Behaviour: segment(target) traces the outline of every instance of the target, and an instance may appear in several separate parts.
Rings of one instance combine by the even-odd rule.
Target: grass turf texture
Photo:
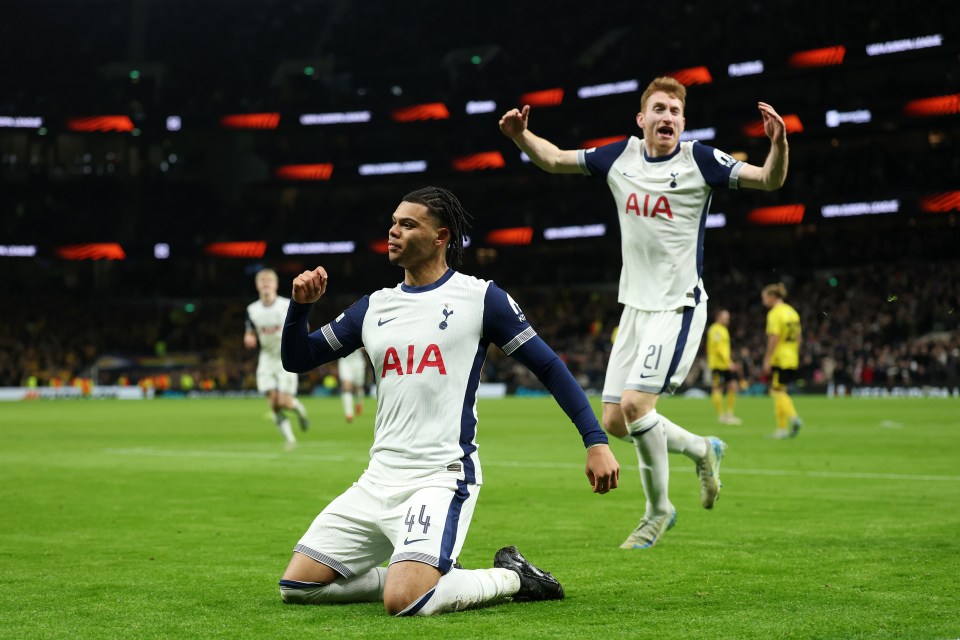
[[[339,399],[306,399],[313,425],[296,450],[286,454],[263,400],[50,401],[0,404],[0,638],[260,638],[264,637],[449,638],[537,637],[768,638],[943,638],[960,636],[960,542],[960,411],[956,400],[832,400],[799,397],[796,404],[807,422],[798,440],[765,440],[772,427],[772,403],[767,399],[742,399],[737,407],[744,426],[717,426],[708,401],[664,399],[660,411],[695,432],[720,435],[729,443],[720,502],[711,513],[700,508],[693,463],[672,454],[671,497],[679,512],[678,525],[652,550],[626,551],[616,548],[640,519],[643,500],[633,449],[617,440],[612,448],[623,466],[620,489],[604,497],[591,494],[582,470],[584,454],[576,432],[549,397],[480,401],[480,441],[485,483],[461,561],[468,568],[488,567],[497,548],[514,543],[535,563],[553,572],[567,588],[563,602],[511,604],[424,619],[390,619],[380,605],[286,606],[279,601],[277,582],[297,540],[319,510],[361,474],[372,437],[373,402],[353,425],[344,424]]]

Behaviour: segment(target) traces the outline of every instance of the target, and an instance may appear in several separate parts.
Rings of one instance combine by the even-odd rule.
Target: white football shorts
[[[671,393],[683,383],[697,355],[707,316],[706,304],[702,303],[692,307],[683,307],[677,310],[656,312],[648,312],[625,306],[620,320],[620,324],[608,363],[602,397],[602,402],[619,404],[624,390],[628,389],[655,394]]]
[[[448,572],[460,553],[472,519],[480,487],[459,480],[455,472],[421,481],[414,485],[398,487],[379,485],[362,476],[352,487],[331,502],[315,519],[293,550],[330,567],[345,577],[359,575],[386,562],[415,561],[437,567],[443,575]]]
[[[348,356],[338,361],[338,375],[341,382],[350,382],[354,388],[360,390],[364,389],[366,381],[366,363],[367,359],[362,351],[358,350]]]
[[[298,381],[298,374],[284,370],[280,360],[260,358],[256,374],[258,391],[264,393],[274,390],[293,396],[297,395]]]

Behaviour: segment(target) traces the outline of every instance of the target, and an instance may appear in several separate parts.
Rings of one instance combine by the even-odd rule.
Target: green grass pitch
[[[566,601],[505,605],[430,618],[390,619],[380,605],[286,606],[279,600],[277,583],[295,543],[319,510],[363,472],[372,435],[374,402],[353,425],[344,424],[338,399],[306,398],[313,425],[296,450],[286,453],[262,399],[25,402],[0,404],[0,638],[955,638],[960,636],[960,409],[957,400],[828,399],[799,397],[796,403],[807,424],[797,440],[772,442],[772,406],[768,398],[743,398],[737,407],[743,426],[717,426],[707,400],[664,399],[660,411],[695,432],[722,436],[730,446],[722,471],[724,489],[714,511],[700,509],[693,463],[672,455],[671,497],[679,512],[678,525],[652,550],[624,551],[617,547],[641,517],[643,498],[633,449],[618,440],[612,446],[622,466],[621,488],[604,497],[591,494],[583,473],[584,452],[577,433],[549,397],[481,401],[479,436],[485,483],[461,561],[468,568],[488,567],[498,547],[515,543],[533,562],[553,572],[566,587]]]

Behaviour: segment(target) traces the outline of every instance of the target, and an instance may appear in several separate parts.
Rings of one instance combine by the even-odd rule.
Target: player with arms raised
[[[623,544],[624,548],[651,548],[675,521],[676,511],[668,496],[668,451],[683,453],[696,462],[701,483],[701,504],[712,509],[719,493],[719,465],[726,446],[719,439],[698,437],[656,412],[659,395],[673,392],[684,380],[697,353],[706,320],[706,295],[701,278],[705,224],[713,188],[743,188],[773,190],[783,185],[787,171],[787,143],[784,122],[770,105],[760,102],[758,106],[771,147],[763,166],[749,165],[703,143],[679,141],[685,125],[686,88],[671,77],[655,78],[643,93],[636,121],[644,136],[586,150],[563,150],[528,130],[529,106],[508,111],[500,120],[500,129],[540,168],[551,173],[579,173],[605,179],[615,199],[621,232],[623,263],[619,287],[619,300],[624,306],[603,389],[603,425],[609,434],[636,443],[647,504],[639,525]]]
[[[284,602],[312,604],[382,600],[388,612],[395,615],[427,615],[491,604],[510,597],[516,600],[562,599],[564,592],[555,578],[531,565],[513,546],[497,551],[492,569],[464,570],[455,566],[471,521],[483,477],[478,456],[476,395],[486,352],[491,342],[535,372],[577,428],[586,449],[586,473],[594,492],[605,493],[618,485],[619,469],[587,398],[561,360],[535,332],[514,300],[494,284],[453,271],[447,264],[448,246],[459,263],[469,216],[448,190],[429,187],[407,194],[393,214],[388,239],[389,262],[404,268],[403,283],[365,296],[318,331],[308,335],[306,320],[310,307],[327,289],[327,273],[321,266],[294,279],[293,299],[283,332],[282,356],[288,370],[303,372],[364,346],[374,365],[378,403],[370,462],[359,481],[324,509],[302,537],[279,585]]]

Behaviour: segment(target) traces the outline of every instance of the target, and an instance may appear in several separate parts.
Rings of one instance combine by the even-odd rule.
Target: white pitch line
[[[104,453],[120,455],[135,455],[161,457],[208,458],[241,459],[262,459],[266,460],[281,459],[290,459],[292,455],[296,455],[296,459],[305,459],[329,462],[341,462],[350,460],[359,461],[367,461],[367,457],[361,458],[357,457],[351,458],[344,456],[291,454],[290,452],[276,452],[272,453],[264,452],[217,451],[191,450],[167,450],[147,448],[127,448],[125,449],[105,449]]]
[[[370,458],[357,456],[319,455],[300,452],[260,452],[185,450],[170,450],[147,448],[127,448],[123,449],[104,449],[105,454],[162,457],[239,459],[257,459],[268,460],[283,459],[289,461],[351,462],[367,462]],[[871,479],[905,481],[919,481],[960,482],[960,476],[948,476],[907,474],[819,471],[803,471],[768,469],[744,469],[723,467],[723,474],[770,476],[787,476],[841,479]],[[583,463],[555,463],[528,461],[491,460],[482,462],[483,466],[519,468],[557,469],[583,469]],[[690,473],[685,467],[675,467],[671,470],[676,473]]]
[[[960,476],[944,476],[928,475],[851,472],[804,471],[744,469],[729,468],[723,467],[722,474],[728,473],[750,475],[787,476],[795,476],[825,478],[852,479],[876,479],[960,482]]]

